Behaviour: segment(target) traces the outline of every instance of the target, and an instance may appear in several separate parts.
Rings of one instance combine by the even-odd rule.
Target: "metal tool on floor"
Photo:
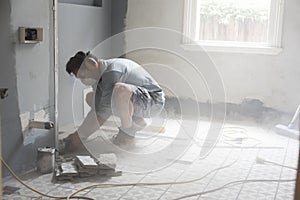
[[[300,105],[299,105],[291,121],[288,126],[280,124],[279,124],[275,126],[275,132],[280,135],[291,138],[299,140],[299,130],[296,129],[297,125],[297,118],[299,122],[300,120],[300,116],[299,118],[300,112]],[[298,123],[298,127],[299,125],[300,127],[300,123]]]

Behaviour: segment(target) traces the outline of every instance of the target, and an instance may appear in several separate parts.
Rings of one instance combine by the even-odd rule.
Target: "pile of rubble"
[[[115,154],[100,154],[98,158],[95,158],[89,155],[88,156],[84,156],[78,155],[73,158],[65,159],[62,158],[60,162],[56,162],[58,163],[55,170],[55,176],[57,180],[67,180],[72,181],[74,178],[79,177],[103,176],[120,176],[121,172],[120,171],[116,171],[116,168],[117,158]]]

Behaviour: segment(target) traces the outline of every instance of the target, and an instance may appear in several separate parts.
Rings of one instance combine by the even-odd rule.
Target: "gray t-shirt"
[[[130,84],[137,86],[145,87],[149,92],[161,91],[161,89],[157,82],[138,64],[132,60],[121,58],[117,58],[113,59],[103,60],[99,63],[106,68],[103,73],[97,85],[95,96],[95,108],[97,115],[105,119],[109,118],[112,113],[111,108],[111,99],[114,85],[118,82]]]

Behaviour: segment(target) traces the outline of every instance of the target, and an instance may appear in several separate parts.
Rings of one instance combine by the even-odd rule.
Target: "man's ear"
[[[88,58],[84,61],[85,63],[86,68],[91,71],[96,71],[99,67],[99,65],[97,61],[95,61],[97,60],[91,57]]]

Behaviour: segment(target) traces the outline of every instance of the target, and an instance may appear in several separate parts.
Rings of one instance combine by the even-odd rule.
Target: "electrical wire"
[[[214,192],[227,188],[233,186],[246,183],[264,182],[294,182],[297,180],[293,179],[280,179],[276,180],[270,179],[255,179],[251,180],[239,180],[230,182],[220,187],[210,190],[202,192],[195,193],[179,197],[173,200],[178,200],[195,196],[203,195]]]
[[[235,164],[238,160],[237,158],[234,162],[233,162],[229,164],[215,169],[207,173],[203,176],[199,178],[184,181],[176,182],[171,182],[151,183],[144,182],[140,183],[114,184],[97,184],[88,186],[80,189],[74,192],[68,196],[54,196],[43,193],[31,187],[22,181],[12,170],[5,161],[1,158],[1,161],[4,166],[11,174],[15,179],[27,188],[43,196],[50,198],[62,199],[66,199],[68,200],[71,198],[85,199],[90,200],[94,200],[93,198],[80,196],[73,196],[80,192],[87,189],[98,187],[115,187],[134,186],[150,186],[167,185],[184,184],[198,181],[208,176],[216,171],[224,169],[229,167]]]
[[[173,182],[147,183],[134,183],[116,184],[96,184],[85,187],[78,190],[68,196],[67,200],[75,195],[80,192],[91,188],[100,187],[115,187],[134,186],[152,186],[165,185],[169,185],[184,184],[199,181],[203,179],[211,174],[215,172],[229,167],[235,164],[240,158],[241,154],[240,155],[236,160],[229,164],[212,170],[203,176],[199,178],[183,181]],[[226,134],[233,133],[235,127],[229,127],[226,129],[230,129],[230,131],[227,130]],[[247,132],[246,129],[242,129],[244,128],[237,127],[239,130],[246,134],[246,138],[248,135],[245,133]],[[240,150],[243,151],[243,146],[238,146],[242,149]],[[257,145],[259,144],[255,144],[255,146]]]
[[[71,194],[67,196],[54,196],[43,193],[29,186],[20,179],[10,168],[5,161],[1,158],[2,163],[16,180],[29,189],[43,196],[50,198],[63,199],[67,199],[67,200],[75,198],[80,199],[94,200],[93,198],[80,196],[74,196],[78,193],[87,189],[99,187],[114,187],[137,186],[148,186],[169,185],[184,184],[199,181],[203,179],[213,173],[220,170],[230,167],[236,163],[240,159],[241,153],[240,156],[230,164],[220,167],[210,171],[200,178],[192,179],[184,181],[172,182],[161,182],[151,183],[147,182],[133,183],[107,184],[94,184],[77,190]],[[181,199],[190,197],[195,196],[202,195],[224,189],[225,188],[244,183],[257,182],[289,182],[296,181],[293,179],[271,180],[265,180],[256,179],[252,180],[244,180],[234,181],[226,184],[218,188],[206,191],[187,195],[178,198],[176,199]],[[238,141],[233,138],[235,137],[227,136],[234,133],[234,129],[237,128],[240,130],[239,132],[244,134],[245,138],[244,136],[241,141],[242,144],[244,140],[249,139],[248,135],[245,129],[238,127],[226,127],[227,130],[223,132],[225,137],[229,138],[233,141]],[[279,165],[285,167],[290,168],[292,167],[285,166],[269,161],[263,160],[271,164]],[[243,150],[243,145],[239,146],[242,152]],[[255,146],[259,144],[258,142]],[[229,144],[233,146],[233,144]]]
[[[43,193],[31,187],[22,181],[11,169],[5,161],[1,158],[2,163],[15,179],[27,188],[41,195],[49,198],[64,199],[76,198],[81,199],[94,200],[93,198],[80,196],[73,196],[75,195],[81,191],[91,188],[98,187],[110,187],[139,186],[144,186],[149,185],[147,186],[160,185],[183,184],[198,181],[206,177],[212,173],[216,171],[224,169],[231,166],[236,163],[239,160],[237,159],[233,162],[229,164],[215,169],[209,172],[203,176],[199,178],[189,180],[185,181],[175,182],[171,182],[151,183],[142,183],[114,184],[101,184],[91,185],[78,190],[68,196],[54,196]]]
[[[140,183],[118,184],[101,184],[91,185],[78,190],[68,196],[54,196],[46,194],[43,193],[31,187],[25,183],[16,175],[2,158],[1,157],[1,162],[16,180],[29,189],[43,196],[50,198],[63,199],[67,199],[74,198],[81,199],[94,200],[93,198],[80,196],[73,196],[78,193],[80,193],[79,192],[90,188],[99,187],[111,187],[132,186],[143,186],[147,185],[149,186],[166,185],[173,184],[171,185],[178,184],[184,184],[193,182],[198,181],[206,177],[212,173],[216,171],[224,169],[231,166],[236,163],[239,159],[237,159],[233,162],[229,164],[215,169],[209,172],[203,176],[199,178],[189,180],[185,181],[176,182],[172,182],[150,183]],[[180,197],[174,200],[177,200],[195,196],[202,195],[214,192],[236,185],[244,183],[263,182],[293,182],[296,180],[294,179],[270,180],[267,180],[256,179],[252,180],[244,180],[234,181],[226,184],[218,188],[217,188],[207,191],[196,193],[191,194]]]
[[[296,167],[292,167],[290,166],[284,165],[271,161],[265,159],[260,157],[257,157],[256,160],[257,163],[262,164],[266,164],[264,163],[271,164],[277,166],[278,166],[294,170],[298,170],[297,169]]]
[[[212,170],[201,177],[199,178],[182,181],[174,182],[159,182],[153,183],[146,182],[134,183],[130,183],[112,184],[96,184],[85,187],[80,189],[69,195],[67,199],[73,197],[73,195],[74,195],[84,190],[97,187],[115,187],[134,186],[152,186],[167,185],[171,185],[184,184],[199,181],[203,179],[216,171],[224,169],[229,167],[235,164],[239,159],[239,157],[231,163],[227,165]]]
[[[2,165],[7,169],[14,178],[24,186],[34,192],[42,196],[55,199],[66,199],[69,197],[67,196],[54,196],[43,193],[33,188],[22,181],[13,171],[9,166],[2,158],[3,157],[0,157]],[[75,199],[75,198],[79,199],[94,200],[93,198],[81,196],[73,196],[70,198]]]
[[[220,187],[210,190],[191,194],[179,197],[173,200],[178,200],[195,196],[198,196],[206,194],[215,192],[232,186],[246,183],[261,182],[293,182],[297,180],[293,179],[276,179],[278,180],[272,179],[255,179],[251,180],[239,180],[230,182]],[[244,137],[239,137],[237,138],[241,140],[236,140],[236,138],[229,135],[235,134],[236,133],[232,132],[235,128],[236,127],[225,127],[227,128],[223,128],[223,133],[225,133],[223,136],[226,138],[230,138],[226,140],[228,141],[241,141],[241,143],[245,140],[252,139],[257,141],[259,142],[253,146],[256,146],[262,143],[261,142],[261,141],[255,138],[249,138],[247,133],[245,129],[238,127],[237,128],[241,130],[237,132],[244,134]],[[273,162],[262,158],[257,157],[255,162],[262,164],[267,163],[287,168],[297,170],[297,168],[292,167]],[[228,143],[229,144],[233,146],[235,146],[234,144]]]
[[[236,163],[238,159],[228,165],[217,168],[209,172],[205,175],[202,177],[190,180],[177,182],[171,182],[151,183],[143,183],[115,184],[101,184],[91,185],[87,187],[82,188],[67,196],[54,196],[43,193],[31,187],[22,181],[11,169],[5,161],[1,158],[2,163],[15,179],[27,188],[41,195],[49,198],[64,199],[76,198],[81,199],[94,200],[93,198],[80,196],[73,196],[78,193],[80,193],[79,192],[90,188],[99,187],[112,187],[131,186],[142,186],[149,185],[147,186],[160,185],[180,184],[190,183],[193,182],[198,181],[206,177],[212,173],[219,170],[224,169],[231,166]]]
[[[250,140],[256,141],[258,142],[253,145],[249,146],[250,147],[255,147],[261,144],[261,141],[255,138],[249,136],[246,129],[241,127],[229,126],[225,127],[223,127],[222,130],[223,135],[222,136],[224,137],[224,141],[223,142],[229,145],[236,147],[240,147],[245,148],[245,146],[244,145],[238,145],[231,143],[234,142],[238,142],[241,144],[245,141]],[[238,135],[236,136],[233,135]]]

